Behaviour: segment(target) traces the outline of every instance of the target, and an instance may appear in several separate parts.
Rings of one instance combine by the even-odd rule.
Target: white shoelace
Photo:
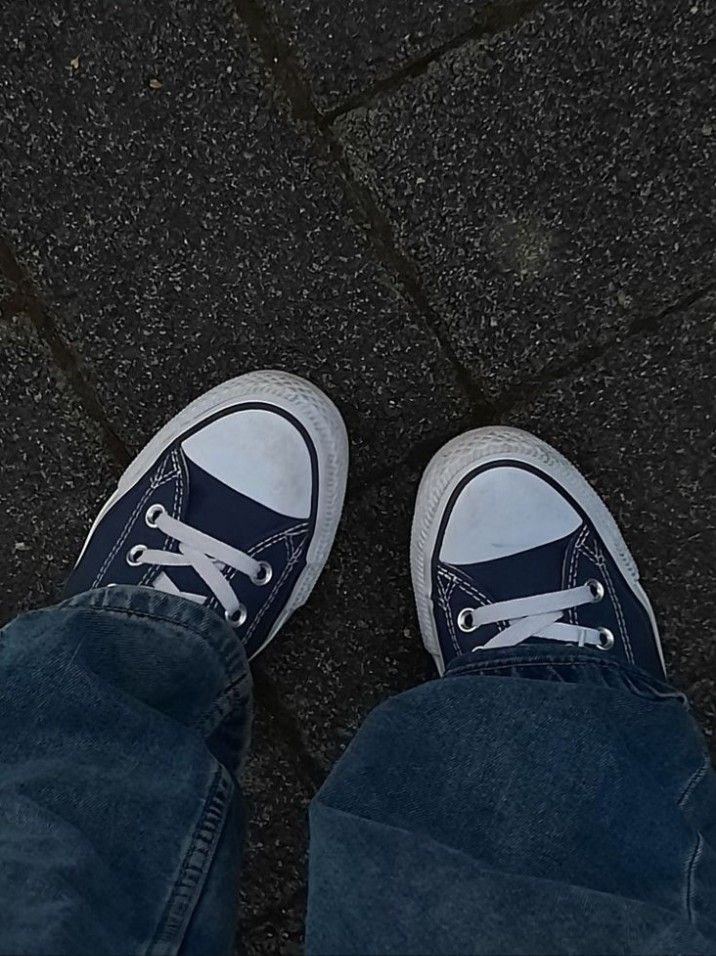
[[[152,504],[147,511],[144,519],[149,527],[158,529],[178,542],[180,549],[176,552],[152,549],[142,544],[133,546],[127,554],[127,562],[133,566],[146,564],[164,567],[190,566],[205,583],[223,609],[226,620],[236,628],[246,621],[247,613],[221,569],[230,568],[248,576],[255,585],[262,586],[268,583],[273,573],[270,565],[224,543],[168,515],[162,504]],[[197,603],[204,603],[207,596],[180,591],[166,573],[160,572],[150,586],[167,593],[177,595]]]
[[[567,623],[557,623],[566,610],[586,604],[599,602],[604,595],[604,586],[596,580],[589,580],[582,586],[565,590],[504,601],[476,608],[465,608],[458,614],[457,623],[461,631],[469,633],[484,625],[507,621],[509,625],[486,643],[473,648],[474,651],[515,646],[533,636],[561,642],[592,646],[606,651],[614,645],[614,636],[608,628],[593,628]]]

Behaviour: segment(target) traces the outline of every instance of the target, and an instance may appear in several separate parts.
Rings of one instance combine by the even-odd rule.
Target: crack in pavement
[[[491,36],[512,28],[526,19],[541,6],[544,0],[514,0],[509,5],[491,6],[477,13],[471,26],[451,39],[402,66],[389,76],[374,83],[364,90],[348,98],[344,103],[322,114],[320,122],[330,125],[341,117],[358,108],[369,108],[386,95],[391,93],[413,79],[426,73],[432,64],[437,62],[453,50],[484,37]]]
[[[637,336],[657,330],[663,321],[673,315],[677,315],[716,291],[716,280],[670,304],[657,313],[636,318],[628,328],[604,341],[578,349],[569,362],[545,368],[535,378],[521,382],[505,393],[492,406],[495,418],[491,424],[509,424],[508,418],[511,412],[527,404],[538,397],[543,388],[564,380],[574,373],[585,370],[592,364]],[[378,468],[366,475],[361,482],[349,487],[355,500],[360,500],[363,495],[375,486],[397,474],[404,469],[416,468],[422,471],[427,465],[432,456],[448,441],[465,430],[479,427],[479,423],[471,419],[465,419],[464,423],[454,424],[449,431],[439,433],[413,444],[405,454],[390,465]]]
[[[123,468],[130,463],[132,456],[112,424],[94,388],[84,374],[80,359],[74,350],[63,338],[49,309],[42,299],[27,272],[17,259],[8,241],[0,235],[0,274],[14,291],[0,304],[0,316],[4,321],[20,313],[27,316],[39,337],[48,347],[54,361],[80,402],[89,418],[98,425],[105,444],[114,461]]]
[[[673,315],[678,314],[700,301],[716,290],[716,281],[705,286],[670,304],[657,313],[637,317],[626,329],[599,342],[577,348],[570,359],[564,363],[549,363],[534,377],[519,383],[505,392],[495,407],[498,414],[501,418],[518,406],[526,404],[539,395],[542,388],[563,380],[574,373],[585,369],[591,364],[607,355],[613,350],[621,348],[623,344],[637,336],[656,330],[664,320]]]
[[[416,266],[396,245],[391,224],[370,189],[356,178],[340,142],[327,118],[313,103],[308,82],[304,77],[299,63],[288,41],[283,38],[269,16],[255,0],[233,0],[238,19],[247,29],[251,40],[258,46],[266,67],[277,83],[279,90],[287,100],[295,119],[313,126],[318,134],[318,143],[326,157],[333,160],[340,172],[339,178],[355,223],[367,233],[382,263],[420,314],[455,372],[458,382],[470,405],[474,422],[487,424],[494,419],[493,407],[480,384],[457,355],[423,289]]]

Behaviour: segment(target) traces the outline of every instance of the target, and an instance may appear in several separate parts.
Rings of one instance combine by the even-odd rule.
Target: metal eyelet
[[[597,603],[604,597],[605,591],[603,584],[595,579],[590,579],[585,582],[585,586],[589,588],[592,595],[592,599],[593,603]]]
[[[226,620],[232,627],[237,628],[243,625],[247,619],[248,613],[244,605],[240,605],[232,614],[225,610],[224,615]]]
[[[477,629],[477,625],[474,624],[474,619],[473,610],[469,608],[465,608],[459,612],[457,619],[458,628],[465,633],[469,633]]]
[[[603,627],[598,628],[602,641],[596,645],[597,649],[604,651],[611,649],[615,643],[615,637],[610,629]]]
[[[131,566],[138,566],[142,563],[139,559],[148,549],[146,545],[142,544],[139,544],[134,546],[127,552],[126,557],[127,564]]]
[[[157,519],[162,515],[166,514],[166,510],[163,505],[156,503],[150,505],[145,514],[145,522],[147,526],[153,529],[157,527]]]
[[[251,575],[251,580],[254,585],[261,586],[268,584],[272,577],[273,573],[271,565],[264,561],[259,561],[259,567],[255,575]]]

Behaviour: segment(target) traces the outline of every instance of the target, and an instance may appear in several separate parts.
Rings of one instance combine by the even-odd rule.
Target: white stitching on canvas
[[[246,633],[245,640],[248,641],[259,623],[274,600],[281,586],[301,555],[303,548],[302,544],[291,557],[288,561],[278,581],[257,613]]]
[[[622,608],[615,589],[605,561],[602,555],[598,565],[605,578],[616,613],[618,622],[628,659],[631,663],[635,663],[633,653],[628,634]]]
[[[175,473],[172,474],[156,482],[152,481],[146,490],[144,494],[127,520],[118,539],[106,558],[93,582],[91,588],[97,587],[110,565],[125,542],[132,528],[150,495],[160,486],[175,478]]]
[[[439,577],[437,581],[438,587],[438,603],[447,621],[451,642],[455,651],[461,654],[461,649],[459,643],[454,627],[451,610],[450,610],[448,597],[446,593],[444,582]]]

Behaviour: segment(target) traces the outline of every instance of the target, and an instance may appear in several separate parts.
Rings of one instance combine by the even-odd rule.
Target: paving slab
[[[516,29],[459,48],[434,63],[426,73],[369,108],[354,111],[335,124],[357,176],[370,185],[391,219],[398,242],[416,264],[425,290],[456,351],[493,398],[545,369],[565,364],[574,353],[622,333],[631,324],[657,314],[701,287],[713,272],[716,243],[716,76],[712,38],[715,7],[712,1],[676,0],[672,3],[566,0],[546,4]]]
[[[409,543],[410,527],[420,469],[404,467],[362,493],[348,498],[343,518],[328,565],[306,607],[289,624],[263,655],[263,665],[285,704],[296,716],[306,747],[320,760],[326,773],[341,754],[370,710],[385,698],[420,683],[432,671],[417,630],[409,567]]]
[[[112,2],[66,4],[58,0],[9,0],[3,11],[0,93],[0,176],[3,224],[66,335],[81,354],[110,418],[129,445],[138,448],[166,418],[207,387],[254,367],[279,367],[307,375],[330,392],[345,413],[354,441],[355,467],[367,471],[405,453],[413,443],[466,411],[451,370],[439,354],[437,342],[392,287],[388,276],[375,264],[361,232],[349,221],[338,176],[305,131],[293,129],[265,86],[268,78],[250,58],[249,46],[222,0],[151,0],[140,7]]]
[[[345,102],[470,31],[475,25],[489,22],[491,30],[519,15],[530,4],[516,0],[422,0],[416,3],[409,0],[267,0],[264,6],[273,13],[282,33],[289,41],[309,80],[314,101],[321,109],[328,111],[342,107]]]
[[[716,595],[712,584],[716,541],[716,408],[713,397],[713,372],[716,362],[716,294],[712,293],[696,304],[666,319],[656,332],[635,336],[570,378],[556,382],[528,406],[512,412],[505,422],[534,431],[569,457],[594,484],[612,510],[639,565],[644,585],[656,609],[671,678],[693,698],[716,755]]]
[[[24,315],[0,320],[0,339],[2,399],[0,406],[0,447],[3,453],[0,474],[0,537],[4,543],[0,559],[0,624],[8,621],[20,611],[54,602],[59,596],[63,584],[95,514],[115,478],[106,457],[97,428],[85,420],[81,407],[54,366],[47,350]]]

